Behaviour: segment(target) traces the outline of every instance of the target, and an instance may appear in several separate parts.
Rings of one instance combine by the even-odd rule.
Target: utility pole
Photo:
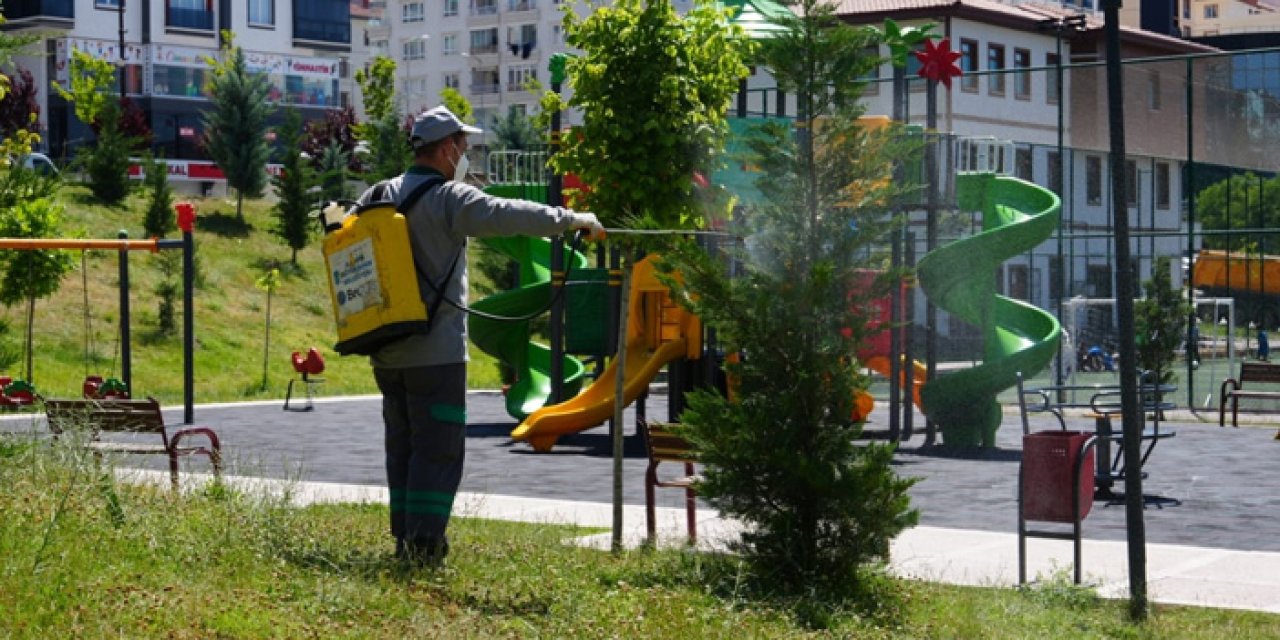
[[[1140,454],[1142,427],[1137,375],[1133,294],[1134,289],[1133,274],[1130,263],[1130,232],[1125,165],[1126,159],[1123,90],[1119,21],[1118,16],[1121,0],[1104,0],[1106,68],[1111,164],[1112,218],[1116,260],[1114,266],[1116,307],[1118,319],[1120,359],[1120,378],[1123,433],[1123,454],[1127,472],[1124,476],[1130,597],[1129,608],[1130,617],[1136,621],[1146,620],[1148,612],[1148,595],[1146,569],[1146,542],[1142,485]]]
[[[125,18],[126,0],[119,0],[118,13],[119,47],[118,51],[119,61],[118,73],[119,75],[119,95],[121,99],[126,95],[126,45],[125,38],[126,34],[125,23]]]

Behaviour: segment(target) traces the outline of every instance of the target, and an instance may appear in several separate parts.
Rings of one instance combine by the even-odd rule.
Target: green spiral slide
[[[983,211],[983,231],[936,249],[921,259],[916,272],[925,294],[942,309],[984,330],[984,362],[980,365],[930,380],[922,389],[921,398],[925,414],[940,426],[944,445],[993,447],[1002,412],[996,394],[1015,385],[1017,371],[1031,376],[1043,369],[1057,352],[1061,329],[1056,317],[1037,306],[995,294],[994,272],[1003,261],[1036,247],[1052,235],[1058,224],[1061,205],[1059,198],[1050,191],[1023,180],[989,174],[961,174],[956,181],[961,209]]]
[[[513,367],[517,379],[506,392],[506,410],[518,421],[545,405],[551,391],[550,372],[551,354],[548,346],[531,341],[530,321],[506,322],[491,320],[475,315],[468,315],[468,336],[478,348]],[[550,241],[544,238],[515,237],[482,238],[482,243],[516,261],[519,267],[519,287],[475,301],[471,308],[487,313],[510,317],[523,315],[545,307],[550,299]],[[576,358],[565,356],[563,360],[564,390],[567,398],[579,393],[585,373],[585,366]],[[585,267],[588,259],[582,254],[566,249],[566,262],[573,260],[573,269]]]

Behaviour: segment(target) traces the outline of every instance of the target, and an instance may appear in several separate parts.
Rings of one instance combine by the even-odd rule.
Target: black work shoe
[[[411,567],[415,568],[428,567],[433,568],[441,566],[450,549],[447,540],[424,539],[408,539],[403,541],[403,545],[397,549],[397,555]]]

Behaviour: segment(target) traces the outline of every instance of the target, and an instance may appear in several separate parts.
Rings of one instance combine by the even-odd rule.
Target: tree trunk
[[[266,390],[268,386],[268,372],[269,356],[270,334],[271,305],[272,299],[272,291],[268,288],[267,296],[265,332],[264,347],[264,355],[263,374],[261,386],[261,390]]]
[[[33,373],[33,344],[34,310],[36,297],[33,295],[28,297],[28,304],[26,325],[25,366],[25,376],[28,383],[34,384]]]
[[[237,221],[244,222],[243,209],[243,198],[244,200],[243,192],[237,188]]]

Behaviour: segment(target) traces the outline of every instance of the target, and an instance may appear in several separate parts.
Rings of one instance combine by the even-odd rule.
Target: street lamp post
[[[1065,103],[1062,44],[1064,32],[1076,32],[1085,30],[1086,17],[1082,14],[1067,16],[1060,16],[1040,21],[1037,26],[1042,30],[1051,30],[1055,32],[1056,47],[1055,68],[1055,83],[1057,102],[1057,128],[1056,151],[1058,159],[1058,184],[1065,184],[1062,174],[1065,165],[1064,122]],[[1057,277],[1058,293],[1056,303],[1059,322],[1063,321],[1063,303],[1066,293],[1066,273],[1068,266],[1064,258],[1064,234],[1065,216],[1060,208],[1057,235],[1057,255],[1059,267]],[[1056,359],[1055,374],[1056,385],[1064,385],[1064,358],[1074,354],[1063,354],[1060,344],[1059,355]],[[1063,391],[1059,391],[1059,402],[1064,401]],[[1059,193],[1060,199],[1065,193]]]
[[[405,62],[405,88],[404,92],[405,100],[405,111],[411,115],[412,103],[412,97],[416,92],[411,89],[411,83],[413,82],[412,67],[412,61],[418,58],[408,58],[406,55]],[[426,59],[426,41],[430,39],[430,34],[423,33],[416,37],[413,41],[421,42],[421,58]]]

